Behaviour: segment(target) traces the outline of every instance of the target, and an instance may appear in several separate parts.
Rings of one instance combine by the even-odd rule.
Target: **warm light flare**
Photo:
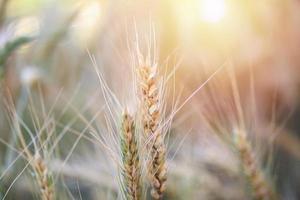
[[[201,19],[205,21],[206,22],[215,23],[221,21],[225,16],[227,8],[225,1],[226,0],[201,0],[199,4],[199,12]]]
[[[91,41],[94,35],[93,35],[101,24],[101,20],[102,8],[99,2],[100,1],[93,0],[95,1],[90,1],[83,6],[80,11],[73,25],[74,30],[73,32],[76,38],[77,39],[78,39],[80,44],[86,45],[89,41]]]

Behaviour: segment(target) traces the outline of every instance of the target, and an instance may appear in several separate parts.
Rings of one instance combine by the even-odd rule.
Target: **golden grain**
[[[141,174],[140,169],[140,165],[138,149],[138,145],[135,133],[135,126],[133,118],[125,111],[122,118],[121,137],[122,164],[123,164],[122,174],[124,183],[124,192],[127,200],[140,200],[140,190],[141,192],[140,183]]]

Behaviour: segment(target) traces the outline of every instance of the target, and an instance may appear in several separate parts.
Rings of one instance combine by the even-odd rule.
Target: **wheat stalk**
[[[256,161],[252,147],[248,141],[246,136],[246,132],[242,130],[237,130],[235,134],[235,138],[234,142],[238,152],[243,171],[252,190],[252,195],[255,200],[273,200],[277,199],[277,197],[274,192],[265,178],[263,171],[260,168],[257,162]]]
[[[144,135],[147,142],[148,149],[150,150],[150,156],[148,164],[148,172],[152,189],[151,194],[154,199],[161,199],[164,191],[166,187],[167,174],[166,159],[166,151],[163,134],[161,129],[159,126],[162,120],[161,106],[160,104],[161,100],[160,83],[158,77],[157,66],[143,65],[139,67],[139,79],[141,95],[142,122]]]
[[[133,118],[125,111],[123,115],[123,118],[121,130],[121,145],[122,159],[123,167],[122,172],[125,189],[124,187],[124,191],[127,200],[136,200],[140,199],[140,180],[141,174],[140,169],[140,165],[137,139],[135,133],[135,126]]]

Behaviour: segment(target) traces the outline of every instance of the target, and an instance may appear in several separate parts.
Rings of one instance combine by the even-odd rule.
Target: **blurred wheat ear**
[[[147,168],[152,189],[151,194],[154,199],[162,199],[164,192],[166,188],[167,172],[166,161],[166,150],[164,142],[164,138],[162,130],[160,126],[162,121],[161,104],[161,90],[160,92],[161,87],[158,76],[157,67],[155,66],[151,66],[147,64],[139,67],[139,81],[141,97],[142,121],[143,131],[145,136],[145,140],[147,144],[147,148],[150,152],[150,155],[148,159]]]
[[[13,134],[16,134],[22,153],[24,153],[24,157],[28,163],[27,166],[30,166],[33,172],[33,177],[38,187],[39,191],[39,195],[41,200],[53,200],[55,195],[54,187],[54,181],[53,176],[47,164],[48,159],[48,155],[49,141],[54,131],[53,127],[50,129],[54,122],[51,123],[45,127],[48,130],[44,132],[42,128],[36,130],[35,134],[28,129],[27,125],[22,123],[19,119],[18,114],[13,105],[10,98],[7,105],[9,116],[12,126],[13,130]],[[25,131],[21,128],[25,128],[29,137],[31,140],[29,143],[26,139]],[[3,198],[3,200],[9,192],[9,188]],[[43,133],[48,135],[42,135]],[[24,170],[27,168],[25,166]]]
[[[44,161],[38,153],[36,153],[34,157],[33,168],[37,178],[37,182],[40,188],[41,198],[43,200],[53,200],[54,198],[54,194],[53,179],[51,175],[49,174],[49,170],[47,166]]]
[[[124,187],[123,191],[126,199],[131,200],[139,200],[141,196],[141,191],[140,182],[141,176],[139,155],[137,137],[136,139],[135,124],[133,118],[125,111],[122,117],[121,136],[121,142],[122,162],[123,165],[122,168],[123,187]]]
[[[34,173],[34,177],[40,191],[40,198],[43,200],[53,200],[54,198],[54,182],[52,174],[49,169],[47,163],[46,164],[45,152],[47,152],[46,145],[45,141],[41,140],[41,146],[36,146],[36,144],[34,144],[34,153],[30,152],[23,136],[22,133],[19,133],[20,142],[23,149],[24,149],[25,155],[27,159],[30,163],[30,165]]]
[[[239,153],[239,157],[241,164],[243,172],[245,175],[247,179],[248,183],[251,188],[253,199],[258,200],[277,200],[278,198],[277,194],[275,192],[268,181],[266,179],[262,169],[261,169],[256,160],[254,154],[254,152],[251,145],[247,139],[247,136],[245,131],[240,129],[235,131],[235,135],[234,141],[235,147]]]

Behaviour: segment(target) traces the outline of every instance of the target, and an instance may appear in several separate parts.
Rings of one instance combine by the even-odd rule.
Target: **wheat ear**
[[[256,161],[252,147],[248,141],[247,139],[246,132],[242,130],[237,130],[235,135],[235,139],[234,142],[239,154],[239,156],[243,171],[252,190],[252,195],[255,200],[273,200],[277,199],[277,197],[274,192],[265,178],[263,171],[261,169]]]
[[[33,168],[36,178],[38,184],[40,189],[41,199],[44,200],[53,200],[54,198],[54,192],[52,176],[49,173],[48,167],[47,166],[42,158],[39,153],[36,153],[33,158],[32,168]]]
[[[123,166],[122,173],[124,185],[124,192],[127,200],[140,200],[140,190],[141,192],[140,183],[141,174],[140,169],[140,165],[138,149],[138,144],[135,132],[135,124],[133,118],[125,111],[123,115],[121,131],[121,144],[122,160]]]
[[[30,165],[34,173],[34,176],[40,190],[40,199],[45,200],[53,200],[54,198],[54,190],[53,177],[49,170],[48,166],[46,164],[44,156],[43,156],[39,153],[40,149],[44,154],[46,152],[45,151],[43,147],[43,143],[42,146],[38,148],[34,140],[33,139],[34,149],[34,153],[32,153],[29,149],[27,145],[19,123],[18,124],[17,114],[10,110],[8,111],[12,113],[12,117],[11,119],[14,124],[15,129],[19,137],[20,143],[21,146],[24,151],[24,154],[26,158],[30,161]]]
[[[161,117],[161,108],[160,103],[161,98],[160,85],[156,66],[148,66],[146,65],[139,68],[140,85],[141,93],[142,121],[143,129],[145,136],[150,152],[150,156],[148,164],[148,172],[152,189],[151,194],[154,199],[161,199],[164,191],[166,187],[167,174],[166,159],[166,151],[163,134],[161,129],[159,126],[162,120]]]

